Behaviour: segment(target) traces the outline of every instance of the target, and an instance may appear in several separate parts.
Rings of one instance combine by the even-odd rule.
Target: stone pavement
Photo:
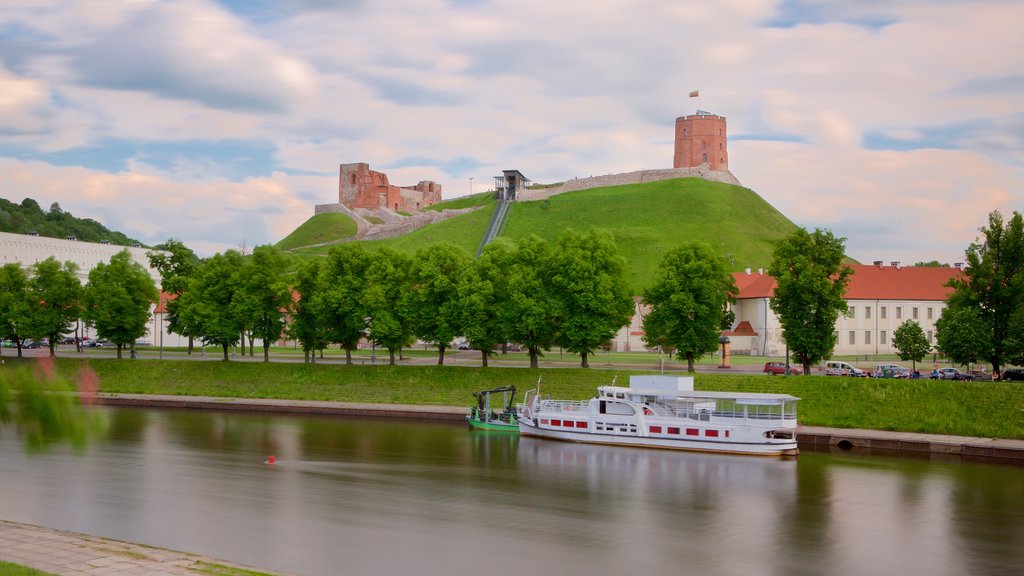
[[[266,571],[200,556],[69,532],[0,520],[0,559],[62,576],[147,576],[151,575],[194,576],[211,573],[202,569],[211,565],[251,571],[262,574],[279,575],[283,573]],[[231,574],[226,571],[214,573]]]

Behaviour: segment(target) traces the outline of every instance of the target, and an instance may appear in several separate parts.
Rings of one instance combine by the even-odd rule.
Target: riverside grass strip
[[[116,393],[186,395],[244,398],[261,398],[452,406],[469,406],[473,392],[512,384],[522,391],[534,387],[540,377],[542,392],[557,398],[584,400],[593,396],[597,386],[616,382],[627,387],[629,374],[650,374],[655,372],[634,370],[487,368],[455,366],[412,366],[313,364],[168,360],[60,359],[56,360],[59,370],[72,379],[86,364],[98,373],[101,392]],[[1012,439],[1024,439],[1024,384],[1007,382],[969,382],[852,378],[816,376],[766,376],[759,374],[695,373],[696,389],[705,390],[788,393],[801,398],[798,421],[804,425]]]

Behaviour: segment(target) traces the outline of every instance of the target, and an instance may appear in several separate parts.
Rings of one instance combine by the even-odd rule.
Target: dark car
[[[1024,381],[1024,368],[1007,368],[1002,371],[1001,376],[1001,380],[1006,381]]]
[[[782,362],[767,362],[764,367],[763,372],[772,375],[782,375],[786,374],[786,365]],[[803,370],[796,366],[790,365],[789,371],[790,375],[801,375]]]

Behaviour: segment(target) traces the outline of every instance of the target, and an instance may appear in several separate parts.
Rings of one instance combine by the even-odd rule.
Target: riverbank
[[[959,457],[974,461],[989,461],[1024,465],[1024,440],[1016,440],[871,430],[834,428],[800,425],[797,436],[802,450],[821,451],[860,452],[868,454],[920,457]],[[463,423],[467,408],[452,406],[431,406],[400,404],[231,398],[213,397],[102,393],[97,395],[98,402],[105,405],[143,407],[238,411],[285,414],[307,414],[429,420]]]
[[[284,576],[284,573],[260,570],[202,556],[26,524],[0,520],[0,560],[63,576],[140,576],[147,575],[184,576]]]

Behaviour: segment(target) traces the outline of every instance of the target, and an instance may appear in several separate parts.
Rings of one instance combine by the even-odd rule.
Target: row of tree
[[[47,340],[51,356],[55,355],[55,346],[74,328],[77,343],[81,343],[78,332],[80,320],[95,328],[98,335],[115,343],[119,358],[124,347],[133,347],[136,340],[145,334],[150,305],[157,299],[156,287],[145,268],[132,260],[127,249],[113,256],[109,263],[100,263],[88,274],[88,282],[83,286],[77,277],[77,267],[71,262],[61,263],[51,257],[32,266],[29,275],[17,262],[0,267],[0,337],[14,343],[20,357],[26,340]]]

